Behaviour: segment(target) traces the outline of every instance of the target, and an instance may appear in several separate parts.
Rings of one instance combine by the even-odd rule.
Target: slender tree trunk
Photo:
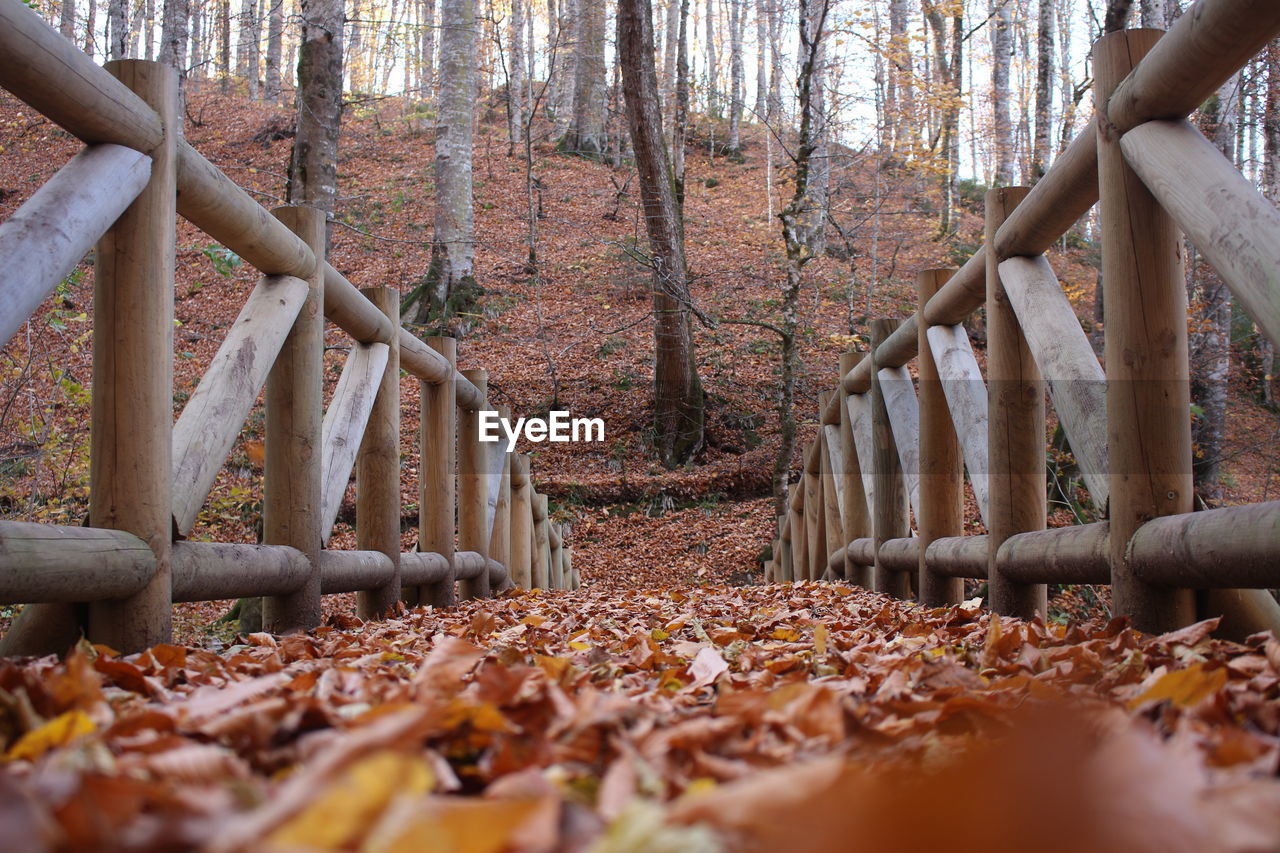
[[[706,111],[708,116],[718,118],[720,113],[720,102],[718,87],[718,65],[715,35],[716,29],[716,11],[715,4],[718,0],[706,0],[705,11],[705,40],[704,49],[706,61],[706,74],[705,78],[706,94]]]
[[[593,0],[558,0],[556,37],[558,41],[555,53],[555,66],[551,82],[552,87],[551,104],[554,119],[553,138],[558,139],[564,136],[571,123],[575,85],[575,57],[578,38],[578,19],[577,8],[578,2],[593,2]]]
[[[230,90],[232,72],[231,67],[231,15],[230,6],[231,0],[221,0],[220,9],[219,31],[220,41],[220,70],[222,74],[221,87],[224,93]]]
[[[417,96],[420,100],[431,100],[434,85],[435,63],[436,27],[435,19],[436,13],[436,0],[419,0],[420,27],[419,40],[421,54],[419,72],[419,80]]]
[[[108,5],[108,55],[111,60],[116,60],[125,58],[127,54],[128,36],[128,23],[127,8],[125,0],[109,0]]]
[[[676,83],[676,69],[679,33],[681,0],[666,0],[664,26],[665,32],[661,48],[655,50],[655,56],[662,56],[662,63],[660,82],[661,109],[666,117],[674,116],[674,102]]]
[[[241,6],[236,59],[238,76],[242,77],[246,82],[250,99],[258,99],[258,48],[260,37],[257,0],[242,0]]]
[[[522,146],[525,127],[525,91],[527,87],[524,46],[525,32],[525,0],[511,0],[508,37],[510,54],[508,84],[509,130],[508,156],[514,156],[517,146]]]
[[[769,51],[770,59],[769,82],[769,93],[767,115],[769,122],[775,125],[781,121],[783,113],[781,90],[783,75],[783,62],[781,44],[781,28],[780,15],[777,8],[777,0],[767,0],[768,4]]]
[[[623,75],[626,109],[635,157],[654,272],[655,352],[654,404],[655,444],[660,460],[670,468],[691,460],[703,445],[704,415],[703,393],[696,367],[682,231],[671,167],[666,154],[654,56],[652,16],[649,0],[619,0],[617,42]]]
[[[177,69],[181,78],[186,76],[188,29],[190,14],[190,0],[167,0],[164,5],[159,60]]]
[[[768,51],[768,18],[766,10],[766,0],[756,0],[756,94],[753,111],[755,122],[761,122],[766,119],[768,111],[768,81],[766,60]]]
[[[95,55],[95,46],[97,11],[97,4],[95,0],[91,0],[88,4],[84,42],[84,52],[92,59]]]
[[[734,153],[741,151],[740,130],[744,107],[745,88],[743,50],[743,43],[746,13],[745,6],[746,0],[730,0],[730,52],[731,82],[728,149]]]
[[[992,100],[994,117],[995,185],[1010,186],[1014,181],[1014,156],[1013,133],[1010,109],[1010,64],[1013,52],[1012,5],[1006,0],[992,0],[994,17],[991,24],[993,58],[992,67]]]
[[[1263,117],[1263,171],[1262,184],[1264,193],[1275,203],[1280,203],[1280,40],[1273,40],[1268,46],[1266,54],[1267,80]],[[1274,406],[1277,402],[1274,394],[1275,360],[1275,341],[1270,340],[1259,328],[1258,332],[1261,375],[1260,398],[1264,404]]]
[[[270,103],[279,103],[282,93],[282,80],[281,69],[282,61],[284,17],[283,19],[284,0],[263,0],[269,5],[268,20],[267,49],[265,61],[264,99]]]
[[[907,0],[890,0],[889,8],[890,38],[888,53],[888,67],[889,75],[887,105],[888,117],[892,127],[892,145],[894,153],[900,158],[910,158],[913,153],[912,139],[916,126],[914,87],[912,77],[912,54],[908,30],[909,18],[909,8]],[[823,75],[820,67],[817,72],[819,78]]]
[[[689,0],[679,0],[679,11],[674,115],[671,138],[672,170],[676,201],[677,219],[683,240],[683,212],[685,197],[686,160],[685,155],[690,101],[688,51],[688,22]]]
[[[1130,16],[1133,0],[1111,0],[1108,4],[1104,19],[1103,30],[1107,33],[1125,29]]]
[[[436,215],[431,262],[424,285],[411,295],[405,305],[406,313],[412,312],[416,322],[425,323],[434,315],[445,316],[468,309],[480,293],[474,275],[474,224],[472,168],[473,138],[473,107],[476,95],[476,25],[475,0],[442,0],[440,7],[439,115],[437,119],[435,149]]]
[[[74,41],[75,35],[75,0],[62,0],[60,10],[60,30],[61,34],[69,39]]]
[[[190,7],[190,68],[196,77],[204,76],[202,72],[202,63],[206,55],[203,47],[205,34],[204,25],[204,0],[191,0]]]
[[[806,156],[805,211],[802,224],[797,227],[812,256],[820,256],[826,250],[825,231],[829,204],[830,162],[828,124],[826,100],[827,57],[825,32],[830,10],[830,0],[809,0],[801,6],[810,14],[810,19],[802,24],[801,30],[807,30],[812,41],[812,55],[806,55],[802,52],[801,62],[807,75],[808,125],[808,143],[813,147]]]
[[[1034,142],[1032,151],[1031,174],[1033,181],[1038,180],[1046,172],[1050,150],[1050,141],[1052,134],[1052,115],[1054,56],[1055,5],[1054,0],[1039,0],[1039,13],[1037,47],[1035,124]]]
[[[607,140],[605,130],[606,86],[605,43],[606,3],[593,0],[584,0],[579,17],[578,42],[575,51],[576,61],[573,115],[571,127],[562,141],[563,149],[594,159],[604,160],[607,152]]]
[[[297,121],[287,192],[289,203],[316,206],[332,216],[336,199],[336,168],[342,104],[344,0],[300,0],[301,42],[298,54],[297,85]]]

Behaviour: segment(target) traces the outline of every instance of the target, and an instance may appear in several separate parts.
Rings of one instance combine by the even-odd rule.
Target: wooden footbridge
[[[820,405],[821,431],[805,456],[803,481],[792,487],[768,571],[775,580],[841,578],[900,597],[916,594],[926,606],[960,602],[963,578],[986,579],[992,609],[1021,618],[1046,613],[1046,584],[1111,584],[1115,612],[1147,631],[1171,630],[1204,616],[1224,615],[1223,629],[1237,636],[1280,627],[1280,609],[1266,588],[1280,587],[1280,502],[1193,512],[1187,315],[1182,236],[1187,234],[1265,335],[1280,342],[1280,213],[1186,118],[1280,32],[1280,4],[1258,0],[1200,0],[1169,31],[1129,30],[1107,35],[1093,47],[1096,117],[1033,188],[1002,188],[986,194],[986,243],[962,268],[920,272],[918,312],[904,321],[874,320],[871,351],[841,357],[838,383]],[[1095,204],[1100,204],[1106,368],[1101,367],[1044,253]],[[1095,505],[1106,510],[1106,521],[1056,529],[1046,528],[1046,387]],[[962,323],[982,307],[986,310],[987,370],[983,377]],[[962,536],[965,471],[986,535]]]
[[[488,405],[484,370],[457,370],[454,340],[420,340],[399,326],[394,290],[359,290],[324,259],[324,215],[302,206],[266,211],[181,139],[176,76],[158,62],[122,61],[99,67],[17,0],[0,0],[0,85],[82,140],[87,146],[0,228],[0,340],[9,338],[96,242],[90,514],[85,528],[0,521],[0,601],[28,603],[0,649],[9,654],[65,650],[79,633],[126,652],[170,639],[170,602],[263,596],[266,627],[279,632],[316,626],[324,594],[357,591],[361,616],[380,616],[399,600],[446,605],[511,585],[566,588],[577,584],[569,550],[531,482],[527,458],[479,442],[476,421]],[[1098,117],[1033,189],[996,189],[987,198],[987,245],[961,269],[921,272],[919,312],[904,322],[876,321],[871,352],[842,357],[840,381],[821,407],[822,428],[780,523],[771,580],[839,578],[935,606],[960,601],[962,578],[986,578],[994,610],[1020,617],[1044,612],[1046,583],[1111,583],[1116,610],[1147,631],[1177,627],[1204,613],[1225,613],[1235,634],[1280,625],[1280,610],[1265,588],[1280,586],[1280,502],[1192,513],[1190,405],[1181,232],[1185,230],[1265,333],[1280,341],[1280,215],[1185,118],[1280,31],[1280,7],[1271,0],[1202,0],[1168,33],[1130,29],[1095,45]],[[171,415],[175,215],[180,214],[263,273],[216,357],[175,424]],[[260,390],[267,389],[263,545],[204,543],[185,539]],[[1106,326],[1105,374],[1085,338],[1043,252],[1096,203],[1101,203]],[[1046,531],[1045,386],[1106,522]],[[418,549],[401,551],[400,370],[421,380],[422,409]],[[351,353],[328,410],[322,410],[321,371],[325,317],[352,337]],[[353,468],[357,479],[357,551],[324,548]],[[961,323],[985,305],[989,346],[984,379]],[[965,468],[987,534],[961,537]]]

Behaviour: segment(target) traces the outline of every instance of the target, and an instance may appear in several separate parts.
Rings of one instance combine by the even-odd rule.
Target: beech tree
[[[737,152],[741,150],[740,129],[744,108],[745,87],[743,53],[743,41],[746,16],[744,6],[746,0],[729,0],[730,8],[730,100],[728,148],[730,152]]]
[[[574,94],[571,126],[560,144],[563,149],[594,159],[604,159],[607,151],[605,106],[606,102],[605,30],[606,4],[603,0],[583,0],[578,21],[578,37],[574,52]]]
[[[705,417],[703,392],[696,364],[681,217],[664,137],[654,53],[652,14],[649,0],[618,0],[617,43],[620,56],[627,117],[637,169],[653,273],[653,296],[655,343],[654,397],[654,445],[662,463],[670,468],[691,460],[703,446]]]
[[[287,190],[288,202],[318,207],[332,216],[336,198],[336,166],[342,105],[344,0],[300,0],[301,42],[298,55],[297,120]]]
[[[995,161],[994,184],[1000,186],[1009,186],[1014,184],[1014,157],[1013,130],[1010,108],[1010,65],[1014,49],[1011,4],[1008,0],[992,0],[991,42],[992,52],[992,96]]]

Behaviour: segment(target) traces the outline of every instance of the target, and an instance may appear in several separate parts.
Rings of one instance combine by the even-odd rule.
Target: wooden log
[[[1156,585],[1201,589],[1240,587],[1265,589],[1280,587],[1280,500],[1252,505],[1231,507],[1156,518],[1137,528],[1128,545],[1130,570],[1142,581]]]
[[[926,305],[923,319],[928,326],[942,325],[947,326],[962,324],[978,308],[982,306],[985,300],[986,269],[988,256],[988,246],[983,246],[949,279],[947,284],[934,295]]]
[[[393,577],[386,585],[361,591],[357,596],[357,616],[366,620],[384,618],[402,597],[399,574],[401,497],[400,492],[400,391],[398,345],[394,342],[389,348],[387,362],[356,458],[356,529],[357,547],[362,550],[377,550],[387,555],[395,567]],[[399,317],[399,292],[391,288],[370,288],[363,294],[393,320]]]
[[[356,458],[390,359],[389,347],[385,344],[356,344],[352,346],[322,423],[321,478],[321,527],[322,541],[327,544],[346,492],[356,463]]]
[[[491,445],[479,441],[479,411],[460,406],[458,418],[458,547],[487,555],[489,532],[486,528],[488,451]],[[459,597],[464,600],[489,597],[490,591],[487,574],[463,581],[459,588]],[[487,372],[483,370],[466,370],[462,374],[484,392],[487,388]]]
[[[401,553],[399,562],[402,587],[408,589],[437,584],[449,578],[451,574],[451,560],[441,554],[417,551]]]
[[[930,567],[931,573],[943,578],[962,579],[969,578],[986,579],[988,575],[989,551],[987,536],[983,535],[945,537],[933,540],[925,550],[924,558]]]
[[[1090,127],[1077,136],[999,228],[992,243],[999,260],[1020,256],[1034,257],[1044,253],[1070,229],[1098,201],[1097,152],[1096,134]],[[962,318],[950,324],[960,323]]]
[[[402,349],[402,367],[408,372],[426,381],[441,383],[451,383],[457,407],[479,410],[485,407],[485,394],[464,376],[450,366],[452,373],[447,372],[438,352],[420,340],[407,330],[402,328],[399,334],[399,343]]]
[[[7,604],[22,603],[72,602],[126,598],[144,589],[157,570],[156,556],[144,540],[123,531],[0,520],[0,601]]]
[[[915,573],[920,562],[922,550],[920,540],[914,537],[905,537],[885,541],[878,546],[876,552],[879,563],[890,570],[909,577]]]
[[[808,560],[802,579],[813,581],[820,580],[827,567],[828,557],[826,550],[825,515],[820,474],[821,449],[822,437],[820,432],[818,438],[808,448],[803,476],[804,498],[803,509]]]
[[[835,440],[836,456],[838,456],[838,428],[831,426],[822,427],[823,437],[821,444],[821,472],[820,479],[823,502],[824,522],[824,531],[823,554],[828,558],[845,544],[842,526],[842,516],[837,487],[838,461],[831,451],[833,437]],[[835,579],[844,580],[843,560],[841,560],[839,571],[835,573]],[[824,574],[829,566],[823,566]]]
[[[878,376],[904,479],[910,507],[918,518],[920,499],[920,482],[919,473],[921,469],[919,407],[910,373],[903,367],[879,369]]]
[[[483,554],[472,551],[459,551],[454,554],[452,559],[454,575],[458,580],[465,580],[472,581],[487,573],[489,560]]]
[[[91,409],[90,498],[89,526],[127,531],[146,541],[156,556],[157,569],[143,589],[128,598],[89,603],[88,638],[128,654],[171,639],[171,520],[173,305],[175,250],[175,144],[181,131],[176,71],[161,63],[125,60],[108,63],[107,69],[156,111],[164,129],[163,140],[151,150],[152,172],[147,186],[100,240],[95,266],[93,396]]]
[[[852,416],[848,405],[850,397],[841,387],[837,391],[836,397],[839,401],[839,440],[841,467],[840,474],[844,499],[842,507],[842,528],[846,542],[858,538],[869,536],[871,532],[869,511],[864,486],[862,467],[854,437]],[[868,588],[872,585],[871,565],[855,563],[846,554],[844,577],[847,581]],[[840,357],[840,376],[846,376],[859,361],[865,357],[865,353],[843,353]]]
[[[989,492],[988,417],[988,395],[985,383],[964,327],[956,326],[931,326],[926,333],[947,403],[951,421],[956,431],[980,516],[984,524],[989,524],[990,504]]]
[[[1055,274],[1043,255],[1032,258],[1014,258],[1001,262],[999,270],[1006,294],[1016,314],[1034,360],[1046,378],[1052,400],[1094,504],[1106,508],[1109,494],[1106,418],[1106,379],[1102,368]]]
[[[843,472],[845,467],[839,424],[835,425],[824,425],[822,429],[825,443],[824,448],[828,458],[827,467],[823,469],[825,475],[829,475],[832,482],[832,490],[838,514],[839,520],[834,526],[835,530],[838,534],[843,535],[843,523],[845,496]]]
[[[882,559],[880,552],[885,542],[909,535],[907,491],[882,388],[878,366],[872,363],[874,380],[870,390],[873,439],[874,502],[872,511],[873,531],[876,547],[874,567],[874,590],[904,599],[911,595],[910,574],[892,567]],[[871,324],[873,363],[880,346],[898,326],[898,320],[876,318]]]
[[[801,480],[789,487],[788,512],[788,523],[791,544],[789,574],[785,577],[784,582],[793,582],[807,579],[808,543],[803,510],[804,489],[803,484],[803,474]]]
[[[577,569],[573,567],[573,553],[572,549],[567,548],[564,555],[566,566],[566,570],[569,576],[570,583],[569,590],[575,590],[581,588],[581,581],[579,573]]]
[[[4,287],[0,291],[0,344],[7,342],[59,283],[74,270],[94,244],[146,186],[150,177],[151,158],[130,148],[109,144],[89,146],[76,155],[0,225],[0,268],[5,271]]]
[[[488,580],[491,591],[495,594],[512,588],[509,573],[506,566],[491,558],[487,558],[486,562],[488,573]]]
[[[204,601],[266,596],[282,596],[295,592],[308,582],[312,574],[311,562],[304,553],[288,546],[194,542],[176,542],[173,547],[173,600],[177,602]]]
[[[998,613],[1028,619],[1047,615],[1047,588],[1042,584],[1022,584],[1000,575],[997,552],[1006,539],[1015,534],[1045,527],[1047,511],[1045,472],[1045,395],[1042,378],[1006,293],[992,244],[996,231],[1029,190],[1015,187],[995,189],[986,194],[986,231],[988,246],[987,281],[987,316],[989,497],[988,540],[990,559],[988,572],[991,606]]]
[[[901,322],[895,331],[879,346],[876,356],[878,369],[896,368],[903,367],[917,357],[918,349],[918,314],[913,314]]]
[[[1280,341],[1280,213],[1201,132],[1185,121],[1155,121],[1141,125],[1126,133],[1120,144],[1128,162],[1156,198],[1186,232],[1196,247],[1217,271],[1251,317],[1272,341]]]
[[[963,600],[963,583],[958,579],[935,574],[930,568],[927,557],[929,545],[937,539],[960,536],[963,530],[963,464],[959,443],[927,335],[928,328],[922,325],[917,330],[919,393],[918,411],[919,417],[917,527],[920,540],[920,560],[917,567],[921,603],[931,607],[956,604]],[[919,311],[955,272],[950,269],[921,270],[917,278]]]
[[[1130,538],[1142,524],[1155,517],[1190,512],[1193,501],[1186,301],[1181,236],[1176,225],[1126,163],[1120,144],[1121,128],[1101,118],[1097,124],[1103,244],[1102,267],[1104,294],[1108,440],[1110,467],[1111,572],[1114,613],[1130,617],[1137,629],[1163,633],[1195,620],[1192,592],[1146,584],[1129,569],[1126,550]],[[1094,67],[1098,102],[1108,102],[1117,85],[1160,38],[1160,31],[1128,30],[1105,36],[1094,44]]]
[[[861,565],[874,565],[875,555],[875,542],[874,537],[861,537],[850,542],[846,547],[846,554],[847,558]]]
[[[0,64],[0,86],[87,143],[113,143],[148,153],[162,144],[163,124],[155,108],[101,68],[75,44],[50,27],[35,11],[19,0],[0,0],[0,54],[10,59]]]
[[[448,384],[422,382],[420,386],[421,407],[419,440],[420,464],[418,501],[419,509],[419,541],[418,550],[443,554],[451,563],[455,547],[454,530],[456,507],[455,475],[456,461],[457,410],[453,388]],[[455,578],[448,578],[436,584],[419,588],[419,602],[437,607],[451,607],[457,602]],[[456,342],[453,338],[433,337],[427,340],[428,345],[442,356],[451,367],[456,364]]]
[[[866,393],[852,394],[847,398],[846,407],[849,415],[856,452],[859,459],[865,505],[868,509],[868,525],[875,503],[874,447],[872,407],[870,395]]]
[[[1222,620],[1214,634],[1243,644],[1249,637],[1262,632],[1269,632],[1280,636],[1280,606],[1270,589],[1211,589],[1203,591],[1204,605],[1203,612],[1221,616]]]
[[[369,298],[330,263],[326,262],[323,266],[326,308],[326,316],[358,342],[390,344],[401,337],[397,319],[390,318],[373,303]],[[450,370],[448,363],[424,343],[410,335],[417,348],[432,353],[427,359],[439,368],[432,372],[431,381],[442,381],[448,377]]]
[[[321,449],[323,408],[323,349],[324,343],[323,288],[317,258],[323,258],[325,242],[325,213],[317,208],[283,207],[274,210],[275,217],[312,252],[313,265],[306,277],[309,292],[279,352],[267,380],[263,518],[263,541],[267,544],[291,546],[306,555],[313,568],[306,584],[291,594],[267,597],[262,603],[264,628],[277,633],[311,629],[321,622],[322,570],[318,563],[321,545]]]
[[[497,480],[497,487],[494,491],[494,510],[489,529],[489,537],[488,556],[503,566],[511,566],[512,540],[512,489],[511,478],[513,454],[506,450],[505,435],[504,440],[499,445],[502,449],[502,453],[493,455],[500,467]],[[505,405],[498,408],[500,417],[510,419],[510,408]],[[493,485],[492,477],[489,484]]]
[[[534,493],[532,497],[531,512],[534,523],[531,559],[532,563],[532,588],[541,589],[550,589],[549,540],[547,525],[548,499],[546,495]]]
[[[554,589],[566,589],[562,558],[563,552],[563,530],[559,523],[553,522],[549,524],[550,566],[551,584]]]
[[[319,553],[318,563],[324,594],[348,593],[385,586],[396,578],[396,564],[382,551],[338,551],[324,550]]]
[[[532,588],[533,523],[532,504],[532,484],[529,477],[529,461],[527,456],[518,453],[512,455],[512,499],[510,541],[510,561],[512,580],[515,586],[527,589]]]
[[[1001,546],[997,555],[997,563],[1002,576],[1021,583],[1088,584],[1105,584],[1109,582],[1108,539],[1109,525],[1105,522],[1021,533],[1009,537]]]
[[[189,534],[224,462],[267,379],[270,369],[310,291],[308,281],[288,276],[264,276],[250,294],[197,387],[188,400],[173,429],[173,515],[179,535]]]
[[[1120,135],[1146,121],[1154,119],[1182,119],[1195,110],[1269,42],[1280,33],[1280,6],[1272,0],[1215,0],[1198,3],[1174,23],[1167,35],[1152,49],[1158,36],[1142,36],[1144,50],[1136,54],[1132,61],[1145,57],[1129,78],[1105,91],[1109,121]]]

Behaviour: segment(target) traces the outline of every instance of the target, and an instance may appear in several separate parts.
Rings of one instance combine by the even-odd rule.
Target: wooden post
[[[808,561],[803,579],[814,581],[820,580],[827,567],[827,561],[825,537],[825,516],[820,473],[822,433],[820,427],[817,436],[806,452],[804,476],[804,488],[805,492],[804,511]]]
[[[320,625],[322,582],[319,559],[323,536],[322,498],[323,340],[324,327],[322,265],[327,235],[324,211],[308,207],[280,207],[272,213],[315,253],[316,264],[307,280],[308,294],[268,375],[265,398],[266,447],[264,471],[263,544],[291,546],[304,554],[312,566],[306,584],[294,593],[263,599],[263,628],[276,633],[309,629]]]
[[[361,550],[379,551],[386,554],[396,568],[390,583],[357,593],[357,613],[363,620],[384,618],[400,598],[399,556],[401,551],[400,522],[400,476],[399,413],[400,409],[398,341],[394,339],[389,349],[387,366],[383,373],[356,460],[356,484],[357,547]],[[389,288],[369,288],[361,292],[394,322],[398,320],[399,292]]]
[[[963,518],[963,475],[960,446],[927,336],[928,327],[923,323],[918,326],[918,384],[920,427],[920,510],[917,525],[920,542],[919,588],[921,602],[929,607],[960,603],[963,597],[963,580],[936,575],[927,567],[926,552],[929,544],[936,539],[961,535]],[[923,315],[925,305],[955,272],[951,269],[922,270],[918,276],[919,315]]]
[[[1047,612],[1047,587],[1042,584],[1017,584],[1001,576],[996,565],[996,554],[1005,540],[1016,533],[1044,529],[1046,519],[1045,446],[1045,397],[1043,381],[1002,283],[993,246],[995,233],[1030,190],[1020,187],[993,189],[986,194],[988,370],[989,528],[989,557],[988,576],[991,607],[998,613],[1026,618]]]
[[[514,451],[503,453],[503,468],[496,502],[493,522],[490,535],[488,555],[506,568],[508,577],[515,583],[511,557],[512,553],[511,533],[512,529],[512,475]],[[500,417],[510,419],[510,407],[500,406],[498,410]]]
[[[531,514],[534,522],[531,561],[532,588],[545,589],[550,588],[549,543],[547,524],[548,500],[547,495],[532,493]]]
[[[789,508],[791,531],[791,559],[789,575],[784,579],[790,582],[808,579],[808,538],[804,507],[804,482],[802,473],[801,480],[790,487],[788,506]]]
[[[513,453],[511,460],[511,486],[512,490],[510,536],[510,574],[513,584],[517,587],[527,589],[532,588],[532,547],[533,525],[529,460],[524,454]]]
[[[1127,553],[1130,537],[1143,523],[1155,517],[1190,512],[1193,498],[1186,300],[1181,234],[1174,222],[1124,160],[1117,129],[1098,111],[1098,154],[1102,228],[1108,436],[1110,473],[1110,554],[1114,612],[1131,618],[1135,627],[1150,632],[1169,631],[1194,620],[1193,592],[1143,583],[1130,569]],[[1107,35],[1094,44],[1095,97],[1104,105],[1133,66],[1154,46],[1162,34],[1156,30],[1127,30]]]
[[[458,549],[466,551],[474,551],[488,557],[489,533],[486,522],[487,510],[487,452],[491,445],[479,441],[479,409],[464,407],[459,409],[458,424]],[[458,596],[463,600],[490,597],[490,585],[487,570],[475,578],[461,581]],[[474,384],[483,395],[487,394],[487,371],[480,369],[462,370],[462,375]]]
[[[858,458],[848,403],[849,394],[845,391],[841,381],[837,394],[839,401],[839,426],[843,468],[841,473],[845,498],[842,509],[843,546],[854,539],[871,535],[869,510],[866,504],[861,466],[865,461]],[[859,566],[846,555],[845,568],[845,579],[850,582],[868,588],[872,585],[871,567]],[[865,353],[848,352],[840,354],[840,376],[844,377],[865,357]]]
[[[450,576],[444,581],[419,589],[419,602],[437,607],[451,607],[457,602],[453,570],[455,506],[456,410],[454,382],[446,381],[437,383],[423,382],[420,387],[421,406],[419,440],[420,447],[419,504],[419,551],[443,554],[450,568]],[[444,337],[430,337],[426,341],[429,347],[444,358],[452,371],[456,363],[456,339]]]
[[[173,309],[176,212],[176,143],[181,131],[176,72],[162,63],[127,60],[108,63],[106,68],[157,112],[164,129],[163,139],[153,152],[151,177],[146,187],[100,240],[95,271],[93,389],[91,412],[90,527],[128,531],[145,541],[156,555],[157,571],[141,591],[126,598],[89,604],[88,638],[128,654],[171,639],[171,542],[173,525],[171,512]]]
[[[907,573],[890,569],[880,558],[880,548],[886,540],[909,536],[907,494],[901,465],[878,376],[879,368],[875,361],[877,348],[901,323],[895,319],[876,319],[871,322],[872,346],[871,395],[874,454],[873,460],[875,505],[872,510],[872,523],[876,554],[873,579],[875,591],[889,594],[899,598],[909,598],[911,588],[910,579]]]
[[[836,392],[825,392],[820,397],[820,431],[823,435],[820,463],[821,488],[823,497],[824,527],[825,534],[823,551],[826,563],[818,574],[819,581],[830,571],[830,555],[842,548],[847,541],[844,537],[840,490],[844,485],[836,482],[837,473],[835,460],[840,457],[840,447],[832,447],[833,440],[838,440],[838,427],[833,423],[826,423],[822,413],[827,411],[827,402]],[[844,580],[844,574],[842,570],[833,580]]]

